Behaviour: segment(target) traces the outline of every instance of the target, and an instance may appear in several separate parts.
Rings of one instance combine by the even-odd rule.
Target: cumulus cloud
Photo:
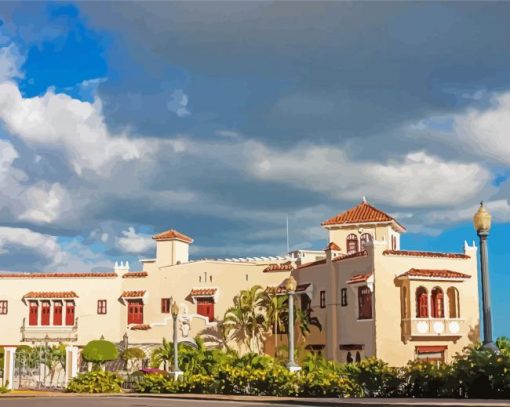
[[[147,144],[142,141],[128,139],[125,134],[115,135],[110,134],[104,121],[101,111],[101,104],[99,100],[95,103],[84,102],[73,98],[68,95],[61,93],[56,94],[50,88],[44,95],[30,98],[23,97],[15,82],[0,82],[0,119],[5,125],[9,132],[19,138],[29,146],[39,146],[50,147],[65,152],[76,172],[80,175],[84,169],[89,169],[97,172],[106,170],[117,161],[125,161],[138,159],[144,154],[148,153]]]
[[[145,235],[141,234],[137,234],[134,227],[129,227],[128,230],[122,231],[122,237],[117,238],[116,241],[117,247],[122,251],[126,253],[142,254],[154,249],[154,242],[150,236]]]
[[[0,82],[16,78],[24,77],[20,69],[21,66],[24,61],[24,57],[20,53],[18,49],[15,45],[11,43],[7,46],[0,48]]]
[[[416,207],[451,206],[460,202],[472,199],[487,189],[487,185],[491,178],[490,172],[479,164],[445,160],[422,151],[408,153],[401,157],[383,162],[351,159],[341,148],[302,145],[289,151],[273,151],[261,145],[254,152],[249,169],[253,175],[263,180],[289,183],[308,190],[321,192],[338,200],[357,199],[369,193],[371,199],[399,207]]]
[[[171,95],[171,100],[167,103],[168,110],[175,113],[179,117],[183,117],[187,116],[191,114],[187,107],[189,100],[188,95],[184,93],[181,89],[179,89],[174,91]]]

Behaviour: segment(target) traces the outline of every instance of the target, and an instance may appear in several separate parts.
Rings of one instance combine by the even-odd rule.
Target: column
[[[8,389],[12,390],[14,381],[15,363],[15,359],[16,347],[4,347],[4,367],[3,365],[4,372],[4,384]]]
[[[75,346],[66,346],[65,379],[66,386],[69,381],[73,378],[77,376],[78,372],[78,348]]]

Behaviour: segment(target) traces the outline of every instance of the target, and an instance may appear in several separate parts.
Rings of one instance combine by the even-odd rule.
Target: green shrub
[[[129,348],[122,352],[121,359],[126,361],[131,360],[140,360],[145,358],[145,353],[142,349],[134,347],[133,348]]]
[[[1,386],[0,387],[0,394],[4,394],[10,392],[10,388],[9,390],[7,387],[9,383],[8,380],[5,385]],[[2,367],[3,369],[3,366]]]
[[[71,380],[68,385],[66,391],[78,393],[119,393],[121,390],[122,379],[118,374],[111,372],[95,371],[93,372],[83,373]]]
[[[345,370],[349,378],[360,386],[364,397],[394,397],[399,396],[402,392],[402,379],[398,368],[391,367],[386,363],[374,357],[363,359],[360,363],[352,363],[345,365]]]
[[[437,364],[424,361],[410,361],[405,368],[402,369],[401,373],[403,381],[402,395],[409,397],[435,398],[442,397],[454,397],[458,396],[455,391],[455,383],[454,370],[452,366],[444,363]]]
[[[93,340],[88,343],[84,348],[82,352],[82,356],[85,361],[101,364],[105,362],[117,359],[118,355],[118,351],[116,346],[111,342],[104,340]]]

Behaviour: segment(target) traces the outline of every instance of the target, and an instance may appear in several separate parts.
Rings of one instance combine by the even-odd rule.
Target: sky
[[[508,43],[510,3],[500,2],[356,2],[104,2],[59,3],[1,2],[0,7],[0,271],[110,271],[114,262],[129,260],[133,270],[141,269],[137,259],[155,256],[152,235],[172,227],[194,238],[192,258],[211,258],[280,255],[286,252],[286,220],[288,216],[290,248],[324,248],[328,236],[319,223],[367,198],[370,203],[396,217],[409,230],[402,239],[402,249],[461,251],[464,243],[478,239],[470,221],[481,199],[486,201],[494,217],[489,246],[496,335],[510,335],[510,306],[507,244],[510,228],[510,55]]]

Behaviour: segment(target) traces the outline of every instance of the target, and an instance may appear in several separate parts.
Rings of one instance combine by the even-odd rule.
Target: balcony
[[[462,336],[466,333],[465,319],[453,318],[413,318],[411,319],[402,319],[402,332],[404,341],[414,338],[441,337],[439,338],[454,338],[454,340]]]
[[[78,340],[78,318],[75,319],[74,325],[66,326],[67,325],[57,326],[52,325],[44,326],[39,325],[33,326],[27,324],[24,317],[22,326],[20,330],[22,337],[22,342],[74,342]]]

